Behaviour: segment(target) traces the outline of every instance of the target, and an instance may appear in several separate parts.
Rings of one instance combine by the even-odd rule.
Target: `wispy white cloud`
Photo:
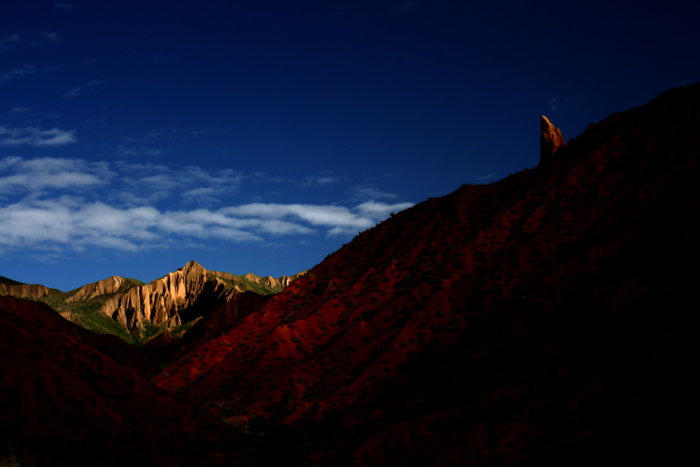
[[[207,209],[164,211],[151,207],[118,208],[101,202],[82,202],[76,198],[65,197],[51,200],[26,200],[0,208],[0,246],[5,249],[26,248],[60,250],[81,250],[92,247],[131,251],[156,248],[175,243],[184,238],[203,240],[223,240],[237,242],[261,242],[265,236],[306,235],[318,233],[308,225],[328,227],[328,236],[352,234],[373,226],[377,220],[391,212],[411,207],[410,203],[389,206],[378,203],[357,206],[353,210],[336,206],[257,204],[225,208],[214,211]]]
[[[157,139],[162,138],[170,140],[176,137],[181,132],[175,129],[167,129],[165,130],[161,130],[149,132],[145,135],[144,139]]]
[[[392,12],[396,14],[397,13],[408,13],[414,10],[421,0],[410,0],[405,2],[397,4],[392,8]]]
[[[163,151],[157,148],[152,148],[146,147],[142,145],[138,147],[132,146],[119,145],[115,151],[115,155],[121,157],[139,157],[146,156],[153,157],[160,156]]]
[[[397,212],[412,207],[413,203],[403,203],[391,205],[373,201],[360,204],[351,209],[343,206],[327,205],[277,204],[256,203],[233,207],[223,208],[220,212],[230,215],[253,218],[272,219],[292,219],[305,222],[314,226],[329,227],[328,236],[357,233],[373,226],[379,221],[387,217],[392,212]]]
[[[31,64],[26,64],[20,67],[11,69],[0,75],[0,82],[7,82],[20,77],[28,75],[34,74],[38,71],[35,66]]]
[[[410,207],[411,203],[387,204],[373,199],[354,206],[268,203],[224,204],[247,177],[230,169],[210,172],[198,167],[169,168],[164,165],[96,162],[74,159],[6,157],[0,160],[0,251],[18,249],[49,251],[56,254],[95,248],[134,252],[195,242],[219,241],[238,242],[264,242],[272,238],[325,234],[326,236],[351,235],[371,227],[391,214]],[[180,203],[161,202],[175,196],[180,197]],[[224,206],[217,209],[209,207],[216,204]],[[187,204],[194,204],[195,208],[187,209]]]
[[[353,211],[359,218],[364,220],[370,227],[390,216],[390,215],[412,207],[414,203],[403,203],[389,204],[373,201],[369,201],[353,207]],[[337,225],[328,231],[328,236],[338,236],[355,234],[364,229],[350,226]]]
[[[54,9],[57,10],[69,11],[74,9],[78,6],[72,3],[57,3],[54,5]]]
[[[333,176],[327,175],[318,176],[306,177],[305,182],[304,180],[303,186],[325,186],[337,184],[339,181],[339,179]]]
[[[210,205],[220,203],[222,198],[231,194],[237,192],[244,178],[240,172],[229,169],[211,173],[198,167],[190,167],[170,168],[163,165],[151,164],[138,164],[127,162],[120,162],[114,166],[121,174],[120,182],[123,188],[119,195],[124,201],[140,203],[154,203],[176,195],[180,196],[183,201]]]
[[[82,68],[94,65],[94,64],[98,63],[98,60],[93,58],[88,58],[90,59],[85,59],[79,62],[74,64],[73,67],[78,68]]]
[[[159,54],[154,54],[151,58],[152,63],[156,64],[160,64],[177,61],[175,57],[168,56],[164,56]]]
[[[4,37],[0,38],[0,50],[12,50],[16,48],[18,44],[22,42],[22,37],[17,34],[11,34],[13,35],[8,35]]]
[[[0,193],[35,192],[40,192],[47,189],[58,189],[91,188],[99,185],[103,185],[116,174],[110,171],[107,164],[103,162],[89,163],[83,160],[73,159],[42,158],[26,160],[22,158],[13,156],[0,159]]]
[[[292,204],[277,204],[253,203],[253,204],[224,208],[222,211],[230,215],[247,217],[277,219],[284,218],[296,218],[317,226],[344,226],[362,228],[369,228],[372,224],[369,219],[362,218],[351,212],[348,208],[340,206],[335,206]]]
[[[64,93],[62,97],[67,98],[73,98],[78,96],[81,95],[81,88],[79,87],[75,87],[65,93]]]
[[[117,209],[99,202],[84,204],[76,203],[69,199],[41,201],[24,202],[0,208],[0,245],[10,248],[50,248],[54,251],[62,249],[80,251],[88,247],[98,247],[130,251],[136,251],[146,242],[158,241],[158,236],[151,230],[163,214],[152,208]]]
[[[34,127],[15,128],[0,126],[0,145],[5,146],[21,146],[52,147],[61,146],[76,142],[75,134],[75,130],[63,130],[55,128],[44,130]]]
[[[688,86],[693,84],[698,81],[688,78],[678,78],[680,79],[676,79],[668,81],[668,86],[672,88],[677,87],[681,87]]]
[[[67,250],[82,250],[89,247],[95,247],[128,251],[139,251],[175,244],[188,238],[200,240],[221,240],[237,242],[263,242],[263,235],[290,235],[313,234],[314,230],[300,224],[273,219],[237,218],[218,211],[200,209],[189,211],[161,211],[152,207],[119,208],[100,202],[80,203],[70,197],[54,200],[27,200],[0,208],[0,249],[30,248],[56,251]]]
[[[392,213],[395,213],[409,208],[413,206],[413,203],[403,203],[389,204],[373,201],[368,201],[355,207],[355,211],[362,216],[376,221],[384,219]]]
[[[98,80],[91,80],[80,86],[75,87],[65,93],[64,93],[62,97],[67,98],[73,98],[84,95],[92,93],[94,89],[101,84]]]
[[[359,186],[351,188],[351,194],[354,200],[360,200],[383,199],[389,200],[398,198],[398,195],[391,193],[385,192],[374,186],[363,185],[365,186]]]
[[[545,108],[552,112],[556,112],[566,108],[572,105],[577,105],[575,99],[571,96],[564,95],[562,96],[556,96],[552,98],[545,104]]]
[[[50,43],[59,43],[64,41],[54,32],[50,31],[49,31],[43,31],[40,35],[41,38]]]
[[[187,201],[193,203],[204,203],[211,204],[219,202],[219,198],[220,192],[215,188],[210,186],[208,187],[203,187],[195,188],[185,191],[182,196]]]

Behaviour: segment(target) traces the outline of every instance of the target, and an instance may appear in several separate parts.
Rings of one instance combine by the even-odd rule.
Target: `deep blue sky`
[[[279,276],[310,268],[365,229],[394,212],[431,197],[445,195],[465,183],[488,183],[537,164],[539,156],[539,115],[546,114],[568,139],[610,114],[645,103],[666,89],[700,81],[700,2],[497,1],[483,2],[433,0],[271,1],[28,1],[3,3],[0,16],[0,276],[67,290],[117,274],[150,281],[195,260],[212,270]]]

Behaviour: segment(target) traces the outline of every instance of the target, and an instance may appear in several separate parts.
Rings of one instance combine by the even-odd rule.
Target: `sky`
[[[195,259],[209,270],[279,277],[311,268],[362,231],[414,204],[452,192],[464,184],[486,184],[537,165],[539,158],[539,115],[547,115],[569,140],[610,114],[644,104],[665,90],[700,81],[700,2],[671,0],[662,2],[592,1],[321,0],[61,1],[28,0],[3,4],[0,16],[0,275],[25,283],[38,283],[65,291],[115,275],[151,282]]]

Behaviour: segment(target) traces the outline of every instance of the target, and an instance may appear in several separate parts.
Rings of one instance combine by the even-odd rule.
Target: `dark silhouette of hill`
[[[646,106],[610,116],[561,148],[546,165],[521,172],[488,186],[465,186],[445,197],[428,200],[363,233],[224,334],[200,344],[156,378],[157,383],[235,426],[295,427],[299,442],[293,455],[326,465],[494,465],[510,463],[583,464],[602,459],[604,453],[619,459],[667,457],[676,450],[682,433],[680,422],[687,401],[680,397],[688,347],[679,337],[698,275],[698,202],[697,157],[700,152],[698,85],[666,92]]]
[[[206,464],[206,453],[200,449],[212,440],[220,439],[217,422],[189,412],[188,406],[149,382],[148,377],[153,371],[151,365],[134,348],[115,336],[94,334],[66,320],[45,304],[6,296],[0,296],[0,446],[0,465],[105,465],[182,465],[183,459],[194,456]]]
[[[700,85],[667,91],[649,104],[605,118],[559,149],[544,164],[489,185],[465,186],[446,196],[428,200],[364,232],[276,296],[247,298],[243,295],[206,315],[178,340],[165,333],[140,349],[136,359],[131,348],[117,361],[111,355],[128,347],[114,338],[109,349],[84,330],[66,329],[43,315],[29,320],[14,309],[21,306],[2,297],[3,365],[10,354],[18,361],[3,369],[2,425],[9,452],[23,459],[53,460],[50,454],[39,454],[39,441],[61,446],[54,459],[65,463],[66,450],[86,456],[83,464],[109,463],[95,449],[116,449],[120,460],[133,461],[144,451],[150,462],[191,465],[613,465],[645,461],[674,464],[691,444],[685,423],[693,405],[689,396],[690,340],[686,338],[699,272],[700,203],[697,162],[700,146]],[[149,383],[144,360],[163,367]],[[38,385],[26,381],[58,379],[67,382]],[[51,431],[65,419],[66,432]],[[44,352],[37,342],[47,342],[52,352]],[[65,391],[70,380],[78,397]],[[137,438],[148,448],[133,448]],[[109,410],[119,406],[121,419]]]

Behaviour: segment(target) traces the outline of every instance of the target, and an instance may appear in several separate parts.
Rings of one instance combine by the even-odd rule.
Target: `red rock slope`
[[[645,106],[608,117],[556,152],[547,165],[524,171],[488,186],[465,186],[444,197],[426,201],[365,232],[273,298],[239,298],[208,314],[176,345],[163,341],[138,353],[113,336],[97,336],[67,322],[43,305],[0,296],[0,461],[16,459],[25,464],[58,465],[585,465],[680,464],[680,455],[694,445],[686,426],[693,413],[690,329],[700,268],[700,197],[697,165],[700,148],[700,85],[669,91]],[[168,365],[150,381],[149,355]]]
[[[680,423],[686,402],[682,395],[687,353],[679,332],[687,325],[698,274],[700,223],[697,160],[700,148],[700,85],[666,92],[648,105],[608,117],[556,152],[551,162],[486,186],[465,186],[445,197],[430,200],[398,214],[352,241],[225,333],[203,341],[157,377],[156,383],[239,430],[267,434],[269,462],[275,451],[319,465],[584,465],[605,454],[615,461],[671,456],[681,437]]]
[[[198,426],[174,397],[156,389],[146,377],[151,370],[135,350],[114,336],[96,335],[65,320],[45,304],[8,297],[0,297],[0,457],[4,465],[14,465],[9,460],[13,459],[23,465],[114,465],[126,463],[165,465],[175,465],[181,450],[177,440],[190,437]]]

